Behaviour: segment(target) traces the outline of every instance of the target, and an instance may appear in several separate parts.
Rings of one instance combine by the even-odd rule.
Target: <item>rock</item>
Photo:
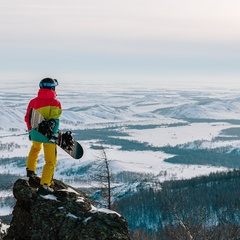
[[[84,193],[60,181],[54,179],[52,187],[54,190],[54,194],[43,196],[37,195],[37,188],[39,185],[39,180],[37,177],[35,180],[29,182],[23,179],[18,179],[14,184],[13,193],[17,201],[13,211],[13,216],[7,235],[2,239],[6,240],[10,239],[19,240],[82,240],[130,240],[129,233],[126,220],[116,212],[105,209],[98,209],[93,206],[93,201]]]

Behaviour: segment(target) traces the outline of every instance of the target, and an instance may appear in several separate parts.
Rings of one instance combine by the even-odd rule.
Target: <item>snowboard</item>
[[[84,152],[82,147],[77,141],[72,138],[72,142],[73,142],[72,146],[70,148],[64,144],[64,134],[70,134],[71,132],[69,131],[65,132],[59,131],[59,133],[58,140],[56,144],[73,158],[76,159],[80,159],[83,155]],[[38,127],[40,123],[41,123],[45,120],[43,116],[36,111],[36,110],[32,108],[30,114],[30,123],[33,131],[39,132],[38,133],[45,143],[46,140],[49,141],[49,138],[38,131]]]

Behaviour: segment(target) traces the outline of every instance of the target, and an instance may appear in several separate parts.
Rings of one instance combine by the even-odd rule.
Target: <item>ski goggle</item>
[[[57,79],[50,79],[54,82],[46,82],[42,81],[39,83],[39,87],[41,88],[48,87],[53,87],[58,86],[58,82]]]

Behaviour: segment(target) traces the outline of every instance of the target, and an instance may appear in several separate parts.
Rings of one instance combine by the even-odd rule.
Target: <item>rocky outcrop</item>
[[[13,217],[7,234],[4,238],[4,240],[10,239],[19,240],[84,240],[113,240],[117,239],[122,240],[128,240],[130,239],[126,220],[116,212],[105,209],[98,209],[94,207],[91,199],[84,193],[71,187],[58,180],[54,180],[52,186],[54,190],[54,194],[43,196],[38,195],[36,191],[39,184],[39,178],[29,182],[23,179],[18,179],[15,183],[13,189],[14,195],[17,201],[13,211]]]

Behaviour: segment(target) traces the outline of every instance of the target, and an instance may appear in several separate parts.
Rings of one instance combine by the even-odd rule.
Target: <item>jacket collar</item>
[[[38,93],[38,97],[44,99],[55,98],[56,96],[56,92],[52,90],[43,88],[41,89],[39,89]]]

